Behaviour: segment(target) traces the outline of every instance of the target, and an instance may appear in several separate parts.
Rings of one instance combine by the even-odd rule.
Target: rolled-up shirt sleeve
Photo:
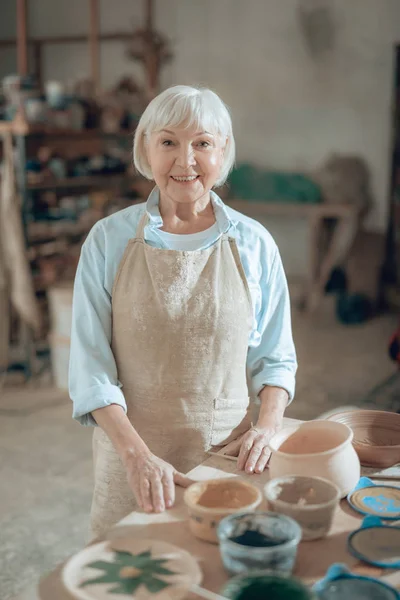
[[[280,387],[285,389],[289,396],[289,402],[293,399],[295,391],[295,376],[297,368],[296,354],[292,335],[290,301],[287,282],[279,252],[276,247],[270,268],[266,265],[260,265],[261,276],[260,280],[261,300],[259,309],[256,318],[257,322],[256,343],[249,347],[247,364],[252,383],[252,390],[257,396],[265,385]]]
[[[90,413],[94,410],[114,404],[120,405],[126,411],[126,404],[117,375],[117,368],[111,348],[112,321],[111,316],[111,295],[105,287],[105,269],[104,240],[101,225],[97,224],[92,230],[82,248],[74,285],[69,374],[69,393],[73,403],[73,418],[82,424],[88,426],[97,424]]]

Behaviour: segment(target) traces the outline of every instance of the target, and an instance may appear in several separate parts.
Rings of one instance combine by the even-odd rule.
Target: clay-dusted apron
[[[143,234],[147,219],[146,212],[139,224],[137,236],[129,241],[117,273],[112,294],[112,348],[127,405],[127,416],[151,451],[171,464],[179,471],[185,473],[206,459],[207,450],[230,442],[250,427],[251,413],[246,376],[248,341],[252,320],[251,298],[235,240],[223,234],[213,246],[200,251],[180,251],[155,248],[145,243]],[[95,487],[91,515],[91,526],[94,535],[99,535],[138,506],[128,485],[125,470],[109,439],[99,427],[94,432]]]

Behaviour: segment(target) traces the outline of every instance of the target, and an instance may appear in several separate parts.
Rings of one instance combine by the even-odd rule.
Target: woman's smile
[[[201,176],[197,175],[183,176],[178,176],[170,175],[171,179],[176,183],[180,185],[191,185],[195,183],[199,178]]]

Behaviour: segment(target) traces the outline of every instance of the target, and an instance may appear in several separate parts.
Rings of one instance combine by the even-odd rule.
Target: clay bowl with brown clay
[[[350,411],[337,413],[330,416],[329,420],[347,425],[352,430],[354,435],[352,443],[360,459],[361,464],[365,466],[386,468],[394,465],[400,462],[400,414],[391,412],[370,410],[352,410]]]
[[[192,484],[185,490],[184,499],[189,515],[189,526],[192,533],[200,539],[214,543],[218,543],[217,526],[224,517],[240,512],[250,512],[255,510],[260,504],[262,500],[262,492],[255,486],[242,479],[235,477],[202,481]]]

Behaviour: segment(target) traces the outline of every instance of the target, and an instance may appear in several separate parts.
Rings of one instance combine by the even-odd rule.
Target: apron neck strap
[[[148,222],[148,215],[146,211],[141,218],[139,222],[137,230],[136,237],[144,240],[144,229]]]

